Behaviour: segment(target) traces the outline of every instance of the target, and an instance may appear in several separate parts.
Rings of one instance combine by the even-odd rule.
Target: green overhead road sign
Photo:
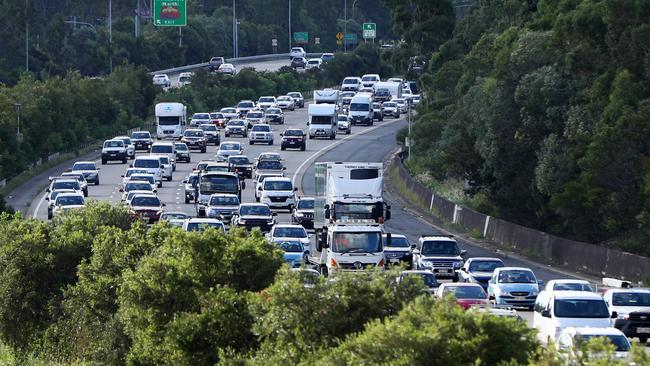
[[[154,26],[187,26],[187,15],[186,10],[187,0],[154,0]]]
[[[376,23],[363,23],[363,38],[366,39],[372,39],[376,38]]]
[[[294,42],[304,44],[308,43],[308,32],[294,32],[293,34],[293,38]]]
[[[357,34],[355,33],[347,33],[349,34],[345,34],[345,41],[349,43],[356,43],[357,41]]]

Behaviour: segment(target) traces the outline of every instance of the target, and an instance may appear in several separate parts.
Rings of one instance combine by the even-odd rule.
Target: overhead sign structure
[[[154,0],[154,26],[187,26],[187,0]]]
[[[299,43],[305,44],[308,43],[308,32],[294,32],[293,34],[293,38],[294,42]]]
[[[376,23],[363,23],[363,28],[362,26],[363,32],[363,38],[366,39],[372,39],[376,38]]]

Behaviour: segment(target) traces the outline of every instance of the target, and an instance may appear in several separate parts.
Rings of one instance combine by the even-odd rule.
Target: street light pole
[[[26,72],[30,71],[29,70],[29,25],[28,18],[29,20],[28,13],[28,0],[25,0],[25,58]]]
[[[109,0],[108,19],[109,41],[109,73],[112,73],[113,68],[112,57],[112,0]]]
[[[344,52],[347,52],[347,8],[347,0],[344,0],[344,38],[343,42],[344,46]]]
[[[291,19],[291,0],[289,0],[288,19],[288,26],[289,38],[289,42],[288,46],[289,48],[289,52],[291,52],[292,44],[292,38]]]
[[[233,28],[232,30],[233,34],[232,38],[233,46],[232,45],[233,53],[233,58],[237,58],[236,51],[236,7],[235,0],[233,0],[233,4],[232,6],[233,12],[232,16],[233,20]]]
[[[407,103],[408,123],[408,143],[409,141],[408,148],[408,161],[412,160],[411,159],[411,148],[412,144],[411,131],[411,106],[410,101],[409,103],[407,99]]]

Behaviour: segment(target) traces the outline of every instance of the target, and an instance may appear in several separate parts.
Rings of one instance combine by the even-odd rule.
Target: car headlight
[[[629,314],[621,313],[620,312],[617,316],[617,319],[626,320],[630,319],[629,318]]]
[[[533,289],[530,293],[531,296],[535,296],[539,294],[539,290],[537,289]]]
[[[237,221],[239,222],[237,223],[242,224],[246,224],[246,220],[241,219]]]
[[[426,261],[421,261],[421,264],[425,267],[433,267],[433,266],[432,262]]]
[[[304,213],[303,213],[299,211],[295,211],[295,216],[298,217],[304,217]]]
[[[453,262],[453,267],[454,269],[458,269],[458,268],[462,267],[463,263],[462,261],[455,261],[457,262]]]

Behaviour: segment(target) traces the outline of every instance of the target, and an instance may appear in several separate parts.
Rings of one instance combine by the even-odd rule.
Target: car
[[[409,270],[412,266],[413,256],[412,251],[415,246],[410,243],[405,235],[397,234],[392,234],[390,244],[384,245],[384,251],[385,263],[388,265],[394,265],[405,264]],[[384,242],[387,243],[387,235],[384,235]]]
[[[286,169],[280,161],[274,160],[258,160],[255,166],[254,176],[256,177],[262,174],[271,173],[279,174],[284,172]]]
[[[291,111],[294,111],[296,107],[294,99],[291,96],[287,95],[281,95],[283,96],[279,96],[276,100],[277,108],[283,109],[287,109]]]
[[[258,203],[243,203],[233,215],[232,219],[231,226],[236,227],[242,227],[248,230],[251,230],[256,227],[260,229],[263,232],[268,232],[275,223],[274,215],[275,215],[267,205]]]
[[[363,93],[368,94],[371,99],[374,97],[374,89],[371,87],[363,87],[359,89],[358,93]]]
[[[168,222],[171,226],[182,227],[185,221],[191,217],[187,214],[183,212],[172,212],[168,211],[162,213],[159,221]]]
[[[226,120],[226,122],[232,119],[240,117],[239,113],[236,108],[232,107],[225,107],[220,109],[220,113],[223,115]]]
[[[256,106],[254,102],[250,100],[241,100],[237,105],[237,112],[239,115],[239,117],[245,117],[247,113],[256,108]]]
[[[137,174],[149,174],[147,170],[146,169],[138,168],[128,168],[125,173],[121,175],[122,180],[120,186],[120,188],[124,188],[124,187],[129,180],[132,175]]]
[[[349,119],[347,115],[343,114],[339,114],[338,116],[337,114],[337,127],[338,131],[345,131],[346,134],[351,134],[351,131],[352,123]]]
[[[461,268],[464,262],[463,257],[468,253],[464,250],[460,250],[456,241],[453,236],[439,235],[429,235],[420,237],[413,252],[413,269],[422,270],[430,270],[435,274],[437,278],[446,279],[452,279],[455,283],[458,279],[458,275],[455,270]]]
[[[232,172],[230,168],[230,165],[225,161],[221,162],[213,162],[209,163],[204,167],[202,171],[206,173],[211,172]]]
[[[341,107],[345,108],[349,107],[353,97],[356,95],[356,91],[345,91],[341,93],[340,92]]]
[[[261,110],[255,110],[248,112],[246,115],[246,119],[247,125],[249,129],[253,127],[253,126],[257,124],[261,124],[265,123],[265,116],[263,111]]]
[[[276,108],[277,106],[277,102],[275,97],[273,96],[263,96],[258,99],[257,104],[257,108],[263,111],[269,108]]]
[[[397,280],[398,284],[402,284],[406,277],[419,277],[423,282],[429,293],[435,294],[436,290],[439,286],[439,284],[435,276],[432,272],[425,270],[405,270],[401,272],[400,271],[400,275]]]
[[[265,115],[265,123],[269,124],[272,123],[284,124],[284,114],[280,108],[270,108],[266,110]]]
[[[143,191],[151,193],[156,193],[155,185],[150,184],[148,181],[131,181],[129,180],[122,189],[118,190],[122,193],[121,201],[126,201],[127,196],[129,192],[134,191]]]
[[[295,223],[301,225],[307,229],[313,229],[314,223],[313,224],[314,206],[314,197],[299,197],[293,209],[291,217],[291,223]]]
[[[88,184],[82,172],[66,172],[61,174],[61,178],[66,179],[76,179],[79,181],[84,197],[87,197],[89,193],[88,192]],[[50,178],[50,182],[52,179],[54,178]]]
[[[333,60],[335,56],[334,55],[333,53],[323,53],[320,58],[324,64],[325,63]]]
[[[215,125],[216,127],[220,129],[225,127],[226,121],[227,119],[223,113],[217,112],[211,112],[210,115],[211,123]]]
[[[209,113],[194,113],[191,118],[190,125],[191,127],[195,127],[195,128],[202,124],[207,124],[211,123],[211,118]]]
[[[266,204],[270,207],[276,209],[287,209],[291,212],[295,204],[295,192],[297,190],[292,183],[291,178],[283,177],[267,177],[259,188],[258,196],[260,197],[260,202]]]
[[[158,86],[166,87],[170,87],[171,85],[171,81],[168,75],[166,74],[155,74],[152,79],[153,85]]]
[[[412,103],[415,107],[416,106],[420,103],[421,99],[421,96],[419,94],[415,94],[413,95],[412,96]]]
[[[190,129],[186,129],[183,134],[181,141],[187,145],[189,149],[197,149],[201,151],[201,153],[205,153],[207,150],[207,141],[205,133],[202,129],[194,128]]]
[[[153,155],[162,155],[167,156],[169,160],[169,164],[171,164],[172,171],[175,171],[176,167],[176,156],[175,143],[171,141],[163,141],[159,142],[155,142],[151,147],[150,152]]]
[[[356,92],[361,88],[363,84],[361,78],[357,77],[347,77],[342,81],[341,90],[342,91],[352,91]]]
[[[194,74],[193,72],[183,72],[179,74],[179,86],[183,87],[184,86],[191,84],[191,80]]]
[[[365,87],[370,87],[370,89],[373,85],[381,80],[378,74],[366,74],[361,77],[362,85]]]
[[[135,196],[140,195],[147,195],[156,196],[156,193],[151,191],[143,190],[133,190],[126,193],[126,198],[123,198],[122,204],[127,207],[129,206],[131,201]]]
[[[84,177],[88,183],[92,182],[95,186],[100,184],[99,173],[100,168],[96,167],[95,163],[91,161],[78,161],[80,162],[75,162],[69,172],[78,173],[83,173]]]
[[[186,163],[190,163],[191,161],[191,152],[188,147],[186,143],[182,142],[175,142],[174,144],[174,148],[176,152],[176,161],[182,161]]]
[[[611,313],[618,313],[613,325],[628,337],[632,338],[637,337],[641,344],[646,344],[650,335],[650,290],[638,288],[608,288],[604,294],[604,299]]]
[[[208,64],[210,69],[214,71],[219,69],[220,66],[226,63],[224,57],[213,57],[209,60]]]
[[[133,142],[135,150],[144,150],[148,151],[153,143],[153,139],[149,131],[136,131],[131,134],[131,141]]]
[[[211,164],[216,162],[216,160],[212,159],[202,159],[202,160],[198,162],[193,170],[193,172],[200,172],[205,171],[206,167]]]
[[[212,124],[202,124],[198,126],[198,127],[204,131],[206,138],[206,145],[210,143],[213,143],[217,147],[220,143],[220,135],[216,125]]]
[[[157,196],[148,194],[142,194],[138,195],[135,195],[131,200],[129,204],[129,209],[133,218],[136,219],[141,219],[145,221],[149,224],[152,224],[160,220],[163,210],[166,205],[160,201],[160,200]]]
[[[385,102],[382,104],[384,116],[391,116],[395,118],[399,118],[401,114],[400,108],[398,107],[397,103],[393,101],[388,101],[390,102]]]
[[[402,84],[404,83],[404,79],[395,77],[394,77],[387,79],[387,82],[394,82]]]
[[[232,76],[236,74],[236,68],[233,64],[229,63],[225,63],[221,65],[220,65],[217,71],[217,73],[225,75],[230,75]]]
[[[135,147],[130,137],[126,136],[118,136],[113,138],[114,139],[118,139],[123,141],[125,145],[126,149],[127,157],[129,159],[134,159],[135,157]]]
[[[473,283],[442,283],[438,288],[435,296],[441,299],[451,295],[455,296],[456,303],[464,309],[467,309],[472,306],[477,305],[485,305],[489,304],[488,296],[484,289],[480,285]]]
[[[184,222],[182,227],[184,231],[191,232],[203,232],[208,229],[212,228],[225,233],[225,226],[222,221],[214,218],[189,218]]]
[[[237,195],[233,194],[216,193],[211,195],[205,210],[206,216],[209,218],[215,218],[225,222],[230,223],[233,215],[238,209],[241,203]]]
[[[495,269],[493,274],[488,283],[487,293],[496,305],[506,305],[531,308],[535,305],[535,301],[539,292],[539,284],[532,270],[520,267],[503,267]]]
[[[308,60],[306,65],[305,68],[305,69],[309,70],[313,69],[320,70],[320,69],[322,65],[322,60],[319,58],[313,58]]]
[[[308,247],[310,244],[310,239],[309,235],[303,226],[299,225],[291,224],[284,224],[276,223],[267,235],[270,241],[275,242],[275,241],[294,240],[299,241],[303,246]]]
[[[289,54],[289,59],[291,60],[294,58],[298,57],[302,57],[302,58],[306,57],[306,53],[305,50],[301,47],[292,47]]]
[[[127,164],[127,152],[125,143],[121,140],[115,139],[109,139],[111,140],[106,140],[103,144],[101,155],[101,161],[103,166],[110,161],[119,161],[123,164]]]
[[[626,360],[631,349],[631,345],[627,337],[618,329],[611,327],[598,328],[590,327],[567,327],[560,332],[556,343],[561,356],[568,360],[583,359],[587,356],[582,353],[585,351],[584,345],[594,338],[605,338],[610,344],[614,346],[614,358],[617,360]]]
[[[256,163],[263,160],[280,161],[278,162],[283,161],[283,160],[280,154],[276,152],[262,152],[264,153],[260,153],[256,159]]]
[[[400,114],[405,114],[407,111],[407,104],[405,99],[399,98],[395,98],[397,99],[391,99],[391,101],[396,103],[398,108],[400,112]]]
[[[59,194],[65,193],[69,193],[78,195],[80,193],[79,192],[73,189],[58,189],[60,190],[55,190],[48,192],[47,196],[45,198],[46,201],[48,201],[47,210],[47,216],[48,220],[52,219],[53,217],[53,212],[55,204],[56,198]]]
[[[286,94],[291,97],[294,101],[296,108],[304,108],[304,98],[300,92],[290,92]]]
[[[297,240],[284,238],[282,239],[276,239],[271,242],[278,247],[283,251],[283,258],[290,268],[300,268],[309,263],[308,259],[308,255],[307,246]]]
[[[295,69],[301,68],[306,69],[307,62],[306,58],[302,57],[293,57],[291,61],[291,67]]]
[[[557,341],[563,329],[570,327],[586,327],[603,328],[611,326],[612,318],[616,319],[617,315],[615,310],[611,315],[605,301],[601,295],[584,291],[553,291],[547,298],[539,299],[534,303],[533,322],[533,328],[537,330],[538,341],[544,345]]]
[[[273,132],[269,124],[256,124],[252,126],[251,132],[249,135],[249,144],[252,145],[255,143],[265,143],[269,145],[273,145],[274,139]]]
[[[290,129],[286,129],[281,135],[281,150],[283,151],[289,148],[294,148],[299,149],[304,152],[306,149],[307,134],[304,130],[295,128]]]
[[[72,190],[78,194],[83,195],[83,191],[80,182],[75,178],[71,177],[69,178],[60,177],[52,179],[46,192],[50,193],[51,192],[59,190]]]
[[[157,156],[137,156],[133,163],[131,167],[135,168],[139,168],[143,169],[147,171],[147,173],[153,174],[159,187],[162,187],[162,172],[160,160]]]
[[[197,197],[196,198],[196,193],[198,186],[199,175],[198,172],[192,172],[187,178],[183,180],[184,190],[184,200],[186,204],[187,204],[193,201],[196,201]]]
[[[160,160],[161,164],[162,178],[167,180],[168,181],[172,181],[173,177],[173,166],[167,155],[152,154],[151,156],[157,156]]]
[[[253,171],[252,164],[247,156],[243,155],[230,155],[227,160],[228,167],[231,172],[235,172],[243,179],[248,178],[252,178]]]
[[[217,159],[221,161],[226,161],[230,155],[243,155],[243,149],[240,143],[231,141],[225,141],[220,144],[216,154]]]
[[[494,270],[505,266],[502,260],[498,258],[482,257],[476,257],[474,258],[469,258],[459,270],[457,270],[459,281],[467,283],[477,283],[487,290],[488,283],[493,274]]]
[[[575,279],[553,279],[555,280],[550,280],[544,285],[543,291],[547,292],[558,291],[586,291],[590,292],[597,293],[598,291],[597,287],[588,281]]]
[[[384,115],[384,111],[381,103],[375,102],[372,103],[373,114],[373,118],[379,121],[383,121]]]
[[[227,124],[224,133],[225,137],[229,137],[233,135],[240,135],[243,137],[247,137],[248,133],[248,127],[245,120],[240,119],[231,119]]]
[[[125,182],[124,180],[122,188],[126,186],[128,183],[133,182],[146,182],[150,184],[152,189],[151,190],[151,191],[155,190],[155,188],[157,185],[155,178],[152,174],[146,173],[133,173]]]
[[[76,210],[81,209],[85,207],[85,201],[83,195],[78,193],[69,193],[65,192],[57,195],[54,201],[52,211],[52,218],[60,215],[71,210]]]
[[[284,177],[284,173],[264,173],[255,176],[255,188],[254,193],[255,199],[258,203],[260,199],[260,194],[264,180],[269,177]]]

